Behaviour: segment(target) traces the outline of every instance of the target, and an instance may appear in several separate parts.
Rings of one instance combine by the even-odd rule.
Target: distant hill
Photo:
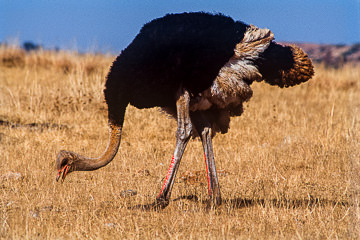
[[[324,44],[302,43],[293,43],[300,47],[307,53],[314,63],[323,63],[329,66],[339,67],[345,63],[360,63],[360,43],[349,45],[338,45]]]

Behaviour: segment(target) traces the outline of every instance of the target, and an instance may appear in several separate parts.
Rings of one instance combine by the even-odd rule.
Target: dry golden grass
[[[95,172],[76,172],[69,175],[63,184],[56,183],[55,158],[60,149],[67,149],[91,156],[98,156],[106,146],[108,138],[106,105],[103,98],[103,85],[114,56],[86,55],[63,52],[42,52],[24,53],[20,49],[0,47],[0,239],[53,239],[94,238],[188,239],[358,239],[360,231],[360,183],[360,68],[351,66],[334,69],[316,66],[316,76],[306,84],[288,89],[281,89],[261,83],[253,84],[254,96],[245,106],[244,116],[232,119],[230,132],[225,135],[217,135],[214,139],[214,149],[224,203],[219,209],[207,212],[203,201],[207,199],[205,168],[201,143],[197,140],[192,140],[186,149],[172,196],[173,200],[167,208],[160,212],[146,212],[127,208],[153,202],[160,189],[173,153],[175,142],[176,122],[159,113],[158,109],[140,110],[128,106],[120,150],[111,164]]]

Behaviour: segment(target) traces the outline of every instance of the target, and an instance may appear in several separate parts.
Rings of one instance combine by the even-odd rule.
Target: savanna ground
[[[99,239],[103,238],[178,239],[358,239],[360,231],[360,177],[360,67],[346,66],[336,69],[316,66],[316,76],[307,83],[288,89],[281,89],[262,83],[253,83],[254,96],[244,107],[244,115],[232,119],[230,133],[214,137],[214,150],[223,200],[223,205],[215,210],[206,210],[207,188],[204,159],[200,140],[191,140],[184,154],[169,206],[160,212],[131,209],[134,205],[152,203],[160,190],[174,150],[176,125],[175,121],[160,113],[158,109],[140,110],[128,106],[120,150],[111,164],[94,172],[76,172],[69,175],[63,184],[56,182],[55,158],[61,149],[71,150],[89,156],[98,156],[106,147],[108,138],[106,105],[103,96],[105,77],[115,56],[42,51],[25,53],[18,48],[1,46],[0,51],[0,239]]]

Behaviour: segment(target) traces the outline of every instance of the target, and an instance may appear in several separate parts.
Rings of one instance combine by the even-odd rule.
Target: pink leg
[[[209,196],[213,204],[216,206],[221,204],[221,196],[219,184],[216,170],[215,163],[212,146],[211,133],[211,129],[207,128],[206,127],[201,135],[205,156],[206,167],[208,179]]]
[[[209,173],[207,160],[206,155],[204,152],[205,160],[206,168],[207,176],[208,188],[208,192],[209,196],[211,196],[211,192],[210,181]]]
[[[162,207],[166,207],[168,205],[171,194],[171,192],[175,179],[177,171],[179,167],[182,156],[188,142],[191,136],[192,127],[191,120],[189,114],[189,108],[190,96],[188,92],[184,91],[180,96],[177,102],[177,117],[178,127],[176,135],[176,145],[174,154],[167,174],[164,183],[160,192],[157,198],[156,203]]]
[[[173,155],[172,159],[167,175],[166,175],[164,183],[160,192],[157,198],[161,198],[160,197],[166,187],[168,183],[168,181],[170,177],[173,173],[174,165],[175,161],[173,160],[175,159]]]
[[[203,147],[204,151],[206,167],[208,183],[209,194],[210,200],[210,204],[217,206],[221,204],[221,196],[219,184],[217,176],[213,151],[211,133],[211,129],[210,124],[206,118],[202,113],[194,113],[192,116],[192,120],[202,140]]]

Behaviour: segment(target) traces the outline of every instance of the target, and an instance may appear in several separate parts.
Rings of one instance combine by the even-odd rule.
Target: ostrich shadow
[[[223,199],[222,206],[226,206],[233,209],[239,209],[248,208],[256,206],[262,206],[260,207],[270,206],[278,208],[290,209],[305,208],[310,208],[312,209],[318,207],[330,206],[333,207],[349,207],[352,205],[347,201],[339,201],[331,200],[323,198],[318,198],[310,196],[306,199],[288,199],[284,198],[280,199],[261,199],[263,198],[255,199],[243,198]],[[129,209],[139,209],[145,211],[152,211],[150,210],[160,211],[168,206],[169,202],[155,202],[154,203],[141,205],[142,204],[129,207]],[[209,204],[209,200],[203,200],[199,198],[196,194],[191,194],[187,195],[182,195],[170,201],[174,202],[182,200],[186,200],[191,201],[198,204],[205,205],[208,210],[212,208]]]

